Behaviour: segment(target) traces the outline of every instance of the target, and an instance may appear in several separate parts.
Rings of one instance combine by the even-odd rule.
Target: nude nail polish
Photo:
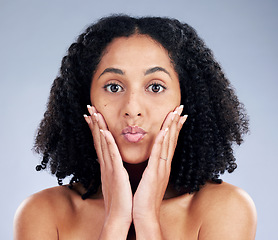
[[[94,116],[96,121],[98,122],[98,118],[97,113],[93,113]]]
[[[174,120],[175,116],[178,112],[176,111],[174,111],[172,115],[172,118],[170,119]]]
[[[89,105],[87,105],[87,108],[91,116],[93,114],[92,109],[93,108]]]
[[[185,115],[181,117],[182,119],[181,123],[184,124],[187,119],[188,115]]]
[[[90,118],[85,114],[83,116],[85,120],[87,123],[88,124],[92,123],[91,122]]]

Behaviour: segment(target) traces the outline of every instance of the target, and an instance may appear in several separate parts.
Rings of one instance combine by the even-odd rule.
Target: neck
[[[132,190],[132,191],[134,194],[139,184],[142,177],[142,175],[148,163],[148,161],[144,161],[144,162],[137,164],[132,164],[124,162],[124,166],[127,171],[129,175],[130,182]]]
[[[129,175],[130,182],[133,194],[135,193],[137,188],[139,184],[145,169],[148,163],[147,159],[146,161],[139,164],[131,164],[124,162],[124,166],[127,171]],[[164,199],[170,199],[185,194],[185,192],[177,192],[171,184],[169,184],[165,192]]]

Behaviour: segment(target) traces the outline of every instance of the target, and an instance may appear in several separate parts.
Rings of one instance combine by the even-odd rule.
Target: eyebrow
[[[163,72],[167,74],[171,79],[171,76],[169,72],[164,68],[162,67],[157,66],[146,70],[144,74],[145,76],[156,72]],[[98,78],[98,79],[103,75],[106,73],[113,73],[121,75],[122,75],[126,74],[121,69],[115,68],[109,67],[111,68],[106,68],[100,75]]]
[[[106,73],[116,73],[114,74],[124,75],[124,73],[121,69],[115,68],[106,68],[100,75],[98,78],[99,78]]]
[[[147,70],[146,69],[145,76],[156,72],[163,72],[167,74],[171,79],[171,76],[169,72],[164,68],[162,67],[157,66],[152,68],[151,68]]]

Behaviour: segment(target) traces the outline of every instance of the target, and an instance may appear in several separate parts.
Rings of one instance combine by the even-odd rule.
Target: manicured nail
[[[174,111],[172,115],[172,118],[170,119],[174,120],[175,116],[178,112],[176,111]]]
[[[91,116],[93,114],[92,107],[89,105],[87,105],[87,108]]]
[[[181,121],[182,125],[184,124],[188,116],[189,115],[185,115],[181,117]]]
[[[98,118],[97,113],[93,113],[94,116],[97,122],[98,122]]]
[[[89,117],[85,114],[83,116],[85,119],[88,125],[89,124],[92,123],[89,121],[91,121]]]
[[[181,115],[182,111],[183,111],[184,105],[180,105],[177,110],[178,114]]]

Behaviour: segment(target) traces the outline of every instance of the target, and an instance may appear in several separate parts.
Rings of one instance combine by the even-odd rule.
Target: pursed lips
[[[137,126],[128,126],[122,130],[122,134],[127,141],[132,143],[136,143],[143,139],[146,133],[143,129]]]

